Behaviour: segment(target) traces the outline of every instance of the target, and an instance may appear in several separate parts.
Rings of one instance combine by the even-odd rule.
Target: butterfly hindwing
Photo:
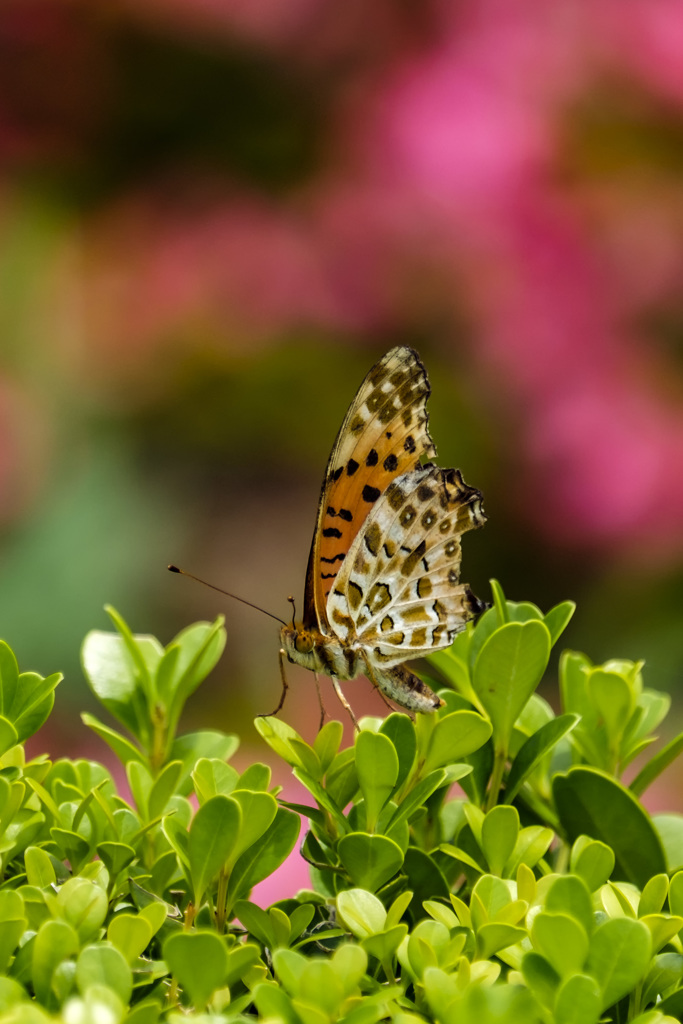
[[[448,646],[455,635],[480,608],[468,587],[459,583],[461,534],[485,522],[480,492],[466,485],[458,471],[429,465],[411,471],[394,480],[367,517],[337,575],[327,606],[331,628],[343,642],[362,646],[379,670]]]
[[[436,452],[428,430],[426,403],[430,390],[426,372],[417,354],[411,348],[399,347],[389,351],[368,373],[347,413],[332,450],[322,488],[315,531],[309,559],[304,600],[304,625],[328,632],[327,600],[347,553],[382,495],[396,478],[419,466],[421,455],[433,456]]]

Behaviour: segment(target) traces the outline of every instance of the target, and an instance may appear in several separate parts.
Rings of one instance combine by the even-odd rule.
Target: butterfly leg
[[[280,648],[278,655],[282,686],[282,690],[280,700],[276,708],[271,713],[261,713],[255,717],[269,717],[276,716],[283,707],[288,689],[288,685],[285,674],[284,659],[286,655],[285,649]]]
[[[333,675],[332,678],[332,683],[338,698],[350,717],[356,731],[360,731],[358,723],[351,707],[345,697],[342,691],[338,681]]]
[[[318,672],[314,673],[317,692],[321,715],[319,725],[319,731],[322,729],[326,715],[326,710],[323,701],[320,686]]]

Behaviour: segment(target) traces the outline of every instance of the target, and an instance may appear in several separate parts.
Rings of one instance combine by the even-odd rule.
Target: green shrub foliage
[[[371,1024],[383,1020],[453,1024],[595,1024],[599,1021],[653,1023],[683,1020],[683,815],[648,815],[638,798],[683,748],[683,734],[666,745],[626,785],[621,774],[651,743],[670,706],[666,695],[644,687],[641,664],[616,659],[596,667],[582,654],[567,651],[559,658],[560,715],[535,691],[574,609],[568,601],[544,615],[534,604],[509,602],[494,581],[492,607],[447,650],[432,657],[427,673],[446,703],[436,715],[365,718],[352,746],[341,750],[342,724],[328,720],[311,745],[279,718],[258,718],[256,729],[311,797],[308,804],[281,800],[267,765],[254,763],[240,774],[229,762],[238,738],[215,730],[177,735],[182,706],[218,661],[226,639],[222,622],[193,624],[164,648],[154,637],[135,635],[112,608],[113,632],[91,631],[82,646],[85,677],[115,725],[84,714],[83,721],[113,750],[126,772],[132,802],[121,797],[108,770],[95,761],[25,757],[23,744],[49,717],[60,676],[20,673],[10,647],[0,643],[0,1023],[139,1024],[209,1018],[217,1023],[260,1019],[277,1024]],[[310,865],[311,887],[264,909],[249,900],[252,888],[282,864],[297,844],[302,816],[308,827],[300,850]]]

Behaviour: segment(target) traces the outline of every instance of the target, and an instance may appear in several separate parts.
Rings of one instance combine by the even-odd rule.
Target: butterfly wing
[[[461,555],[460,539],[463,533],[485,523],[481,492],[466,485],[458,471],[429,465],[411,471],[394,480],[367,517],[339,571],[328,600],[327,610],[332,629],[346,643],[362,647],[370,666],[390,667],[450,645],[454,636],[482,607],[467,585],[458,583]]]
[[[417,354],[409,347],[398,347],[389,351],[368,373],[349,408],[332,450],[322,487],[314,536],[309,557],[305,589],[303,623],[306,628],[316,627],[325,633],[331,632],[327,611],[328,597],[346,555],[379,498],[397,477],[420,466],[420,455],[434,456],[435,449],[428,431],[426,404],[430,389],[426,372]]]

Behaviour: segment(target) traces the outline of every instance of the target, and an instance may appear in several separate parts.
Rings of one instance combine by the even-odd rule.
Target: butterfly
[[[426,371],[414,349],[396,346],[371,368],[350,406],[334,444],[323,481],[306,577],[302,623],[283,626],[280,632],[283,691],[276,715],[284,703],[287,686],[282,658],[330,677],[340,700],[356,722],[339,684],[364,674],[384,696],[410,712],[433,712],[444,702],[404,663],[449,646],[456,634],[485,608],[467,585],[459,583],[462,533],[485,523],[481,492],[465,484],[458,470],[441,468],[426,460],[437,454],[428,429],[427,400],[431,391]]]

